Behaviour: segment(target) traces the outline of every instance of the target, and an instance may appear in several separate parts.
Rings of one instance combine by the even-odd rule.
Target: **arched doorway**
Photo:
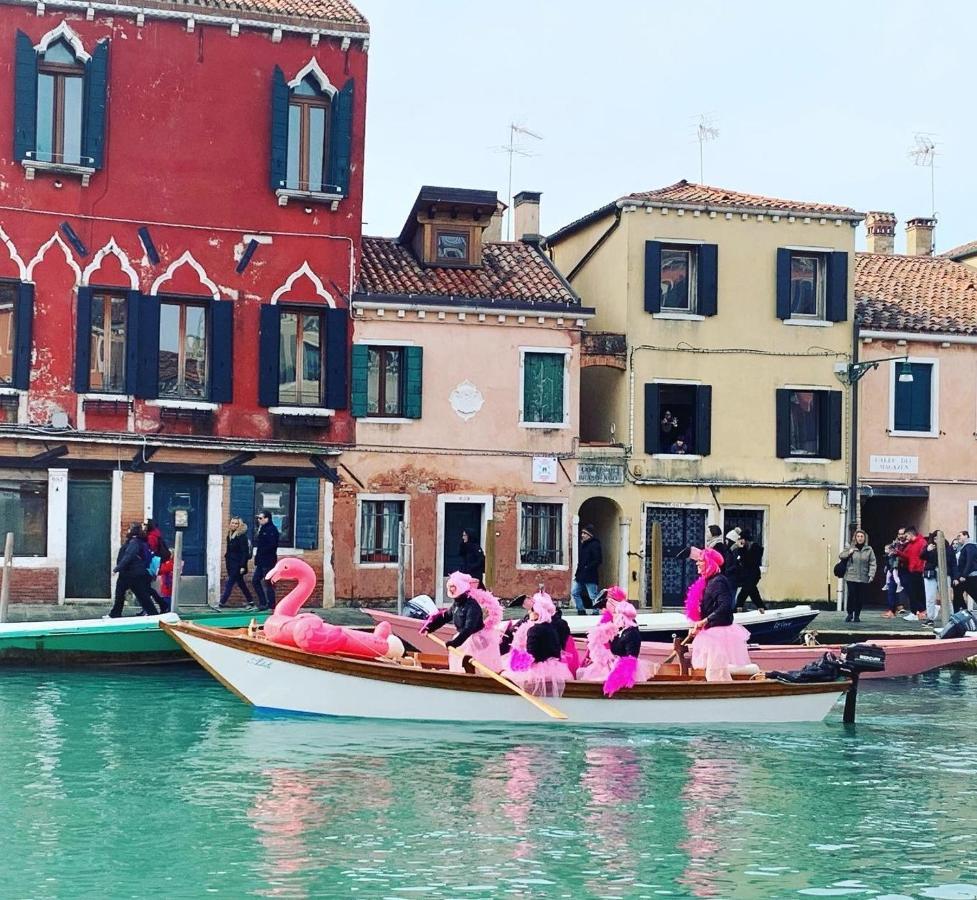
[[[621,509],[617,502],[607,497],[591,497],[584,501],[578,509],[580,529],[591,524],[596,532],[595,537],[601,541],[603,560],[599,573],[600,578],[599,585],[602,588],[618,583],[620,578],[622,553],[625,557],[629,548],[620,546],[620,529]],[[627,590],[629,586],[624,583],[623,587]]]

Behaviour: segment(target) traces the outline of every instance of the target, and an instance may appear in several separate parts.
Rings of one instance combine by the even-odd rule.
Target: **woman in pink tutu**
[[[517,628],[513,637],[511,651],[503,661],[505,665],[502,674],[534,696],[561,697],[566,682],[574,678],[561,656],[563,649],[559,632],[553,621],[556,610],[550,595],[541,591],[533,595],[528,619]]]
[[[731,681],[730,668],[750,665],[748,649],[749,633],[743,626],[734,623],[734,589],[726,576],[721,573],[723,558],[719,552],[710,548],[702,550],[693,547],[689,556],[696,561],[700,577],[690,586],[685,603],[686,615],[694,622],[689,632],[694,638],[692,642],[692,667],[705,670],[707,681]]]
[[[641,637],[636,621],[637,611],[627,600],[626,592],[618,585],[607,589],[607,603],[599,622],[588,634],[588,655],[589,663],[577,672],[577,680],[604,681],[604,695],[611,696],[620,689],[648,679],[651,673],[650,665],[640,659]]]
[[[421,633],[432,633],[451,621],[457,631],[456,635],[445,643],[450,647],[454,647],[496,672],[502,670],[502,661],[499,649],[500,635],[499,627],[503,616],[501,605],[491,592],[478,588],[478,579],[461,572],[454,572],[447,579],[446,592],[453,601],[452,607],[440,611],[429,618],[421,627]],[[463,659],[456,654],[449,654],[449,670],[456,672],[464,671]]]

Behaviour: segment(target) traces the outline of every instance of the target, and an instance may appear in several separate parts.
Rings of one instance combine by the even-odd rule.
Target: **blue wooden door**
[[[187,526],[183,529],[183,576],[206,576],[207,496],[207,476],[156,474],[154,478],[153,501],[154,519],[161,529],[168,546],[172,549],[175,545],[176,528],[175,523],[177,512],[185,509]]]
[[[111,482],[104,480],[85,480],[69,478],[67,501],[67,539],[65,595],[70,598],[107,598],[111,596],[111,570],[114,562],[111,558]]]

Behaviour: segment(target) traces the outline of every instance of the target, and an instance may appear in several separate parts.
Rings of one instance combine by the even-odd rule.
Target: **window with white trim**
[[[564,503],[524,501],[520,505],[520,539],[519,564],[525,566],[564,566],[564,529],[563,525]]]
[[[360,504],[359,543],[359,564],[395,564],[399,562],[399,527],[404,520],[405,500],[375,499],[361,499]]]
[[[532,350],[524,350],[522,357],[522,423],[561,426],[566,423],[567,405],[566,354],[562,352],[552,352]]]

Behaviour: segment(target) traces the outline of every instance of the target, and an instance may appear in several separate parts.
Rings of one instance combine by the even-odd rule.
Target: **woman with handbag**
[[[846,584],[846,622],[859,622],[864,597],[875,576],[877,565],[874,551],[869,544],[866,532],[860,529],[854,532],[850,546],[839,554],[839,562],[836,566],[836,574],[844,564],[843,576]]]

